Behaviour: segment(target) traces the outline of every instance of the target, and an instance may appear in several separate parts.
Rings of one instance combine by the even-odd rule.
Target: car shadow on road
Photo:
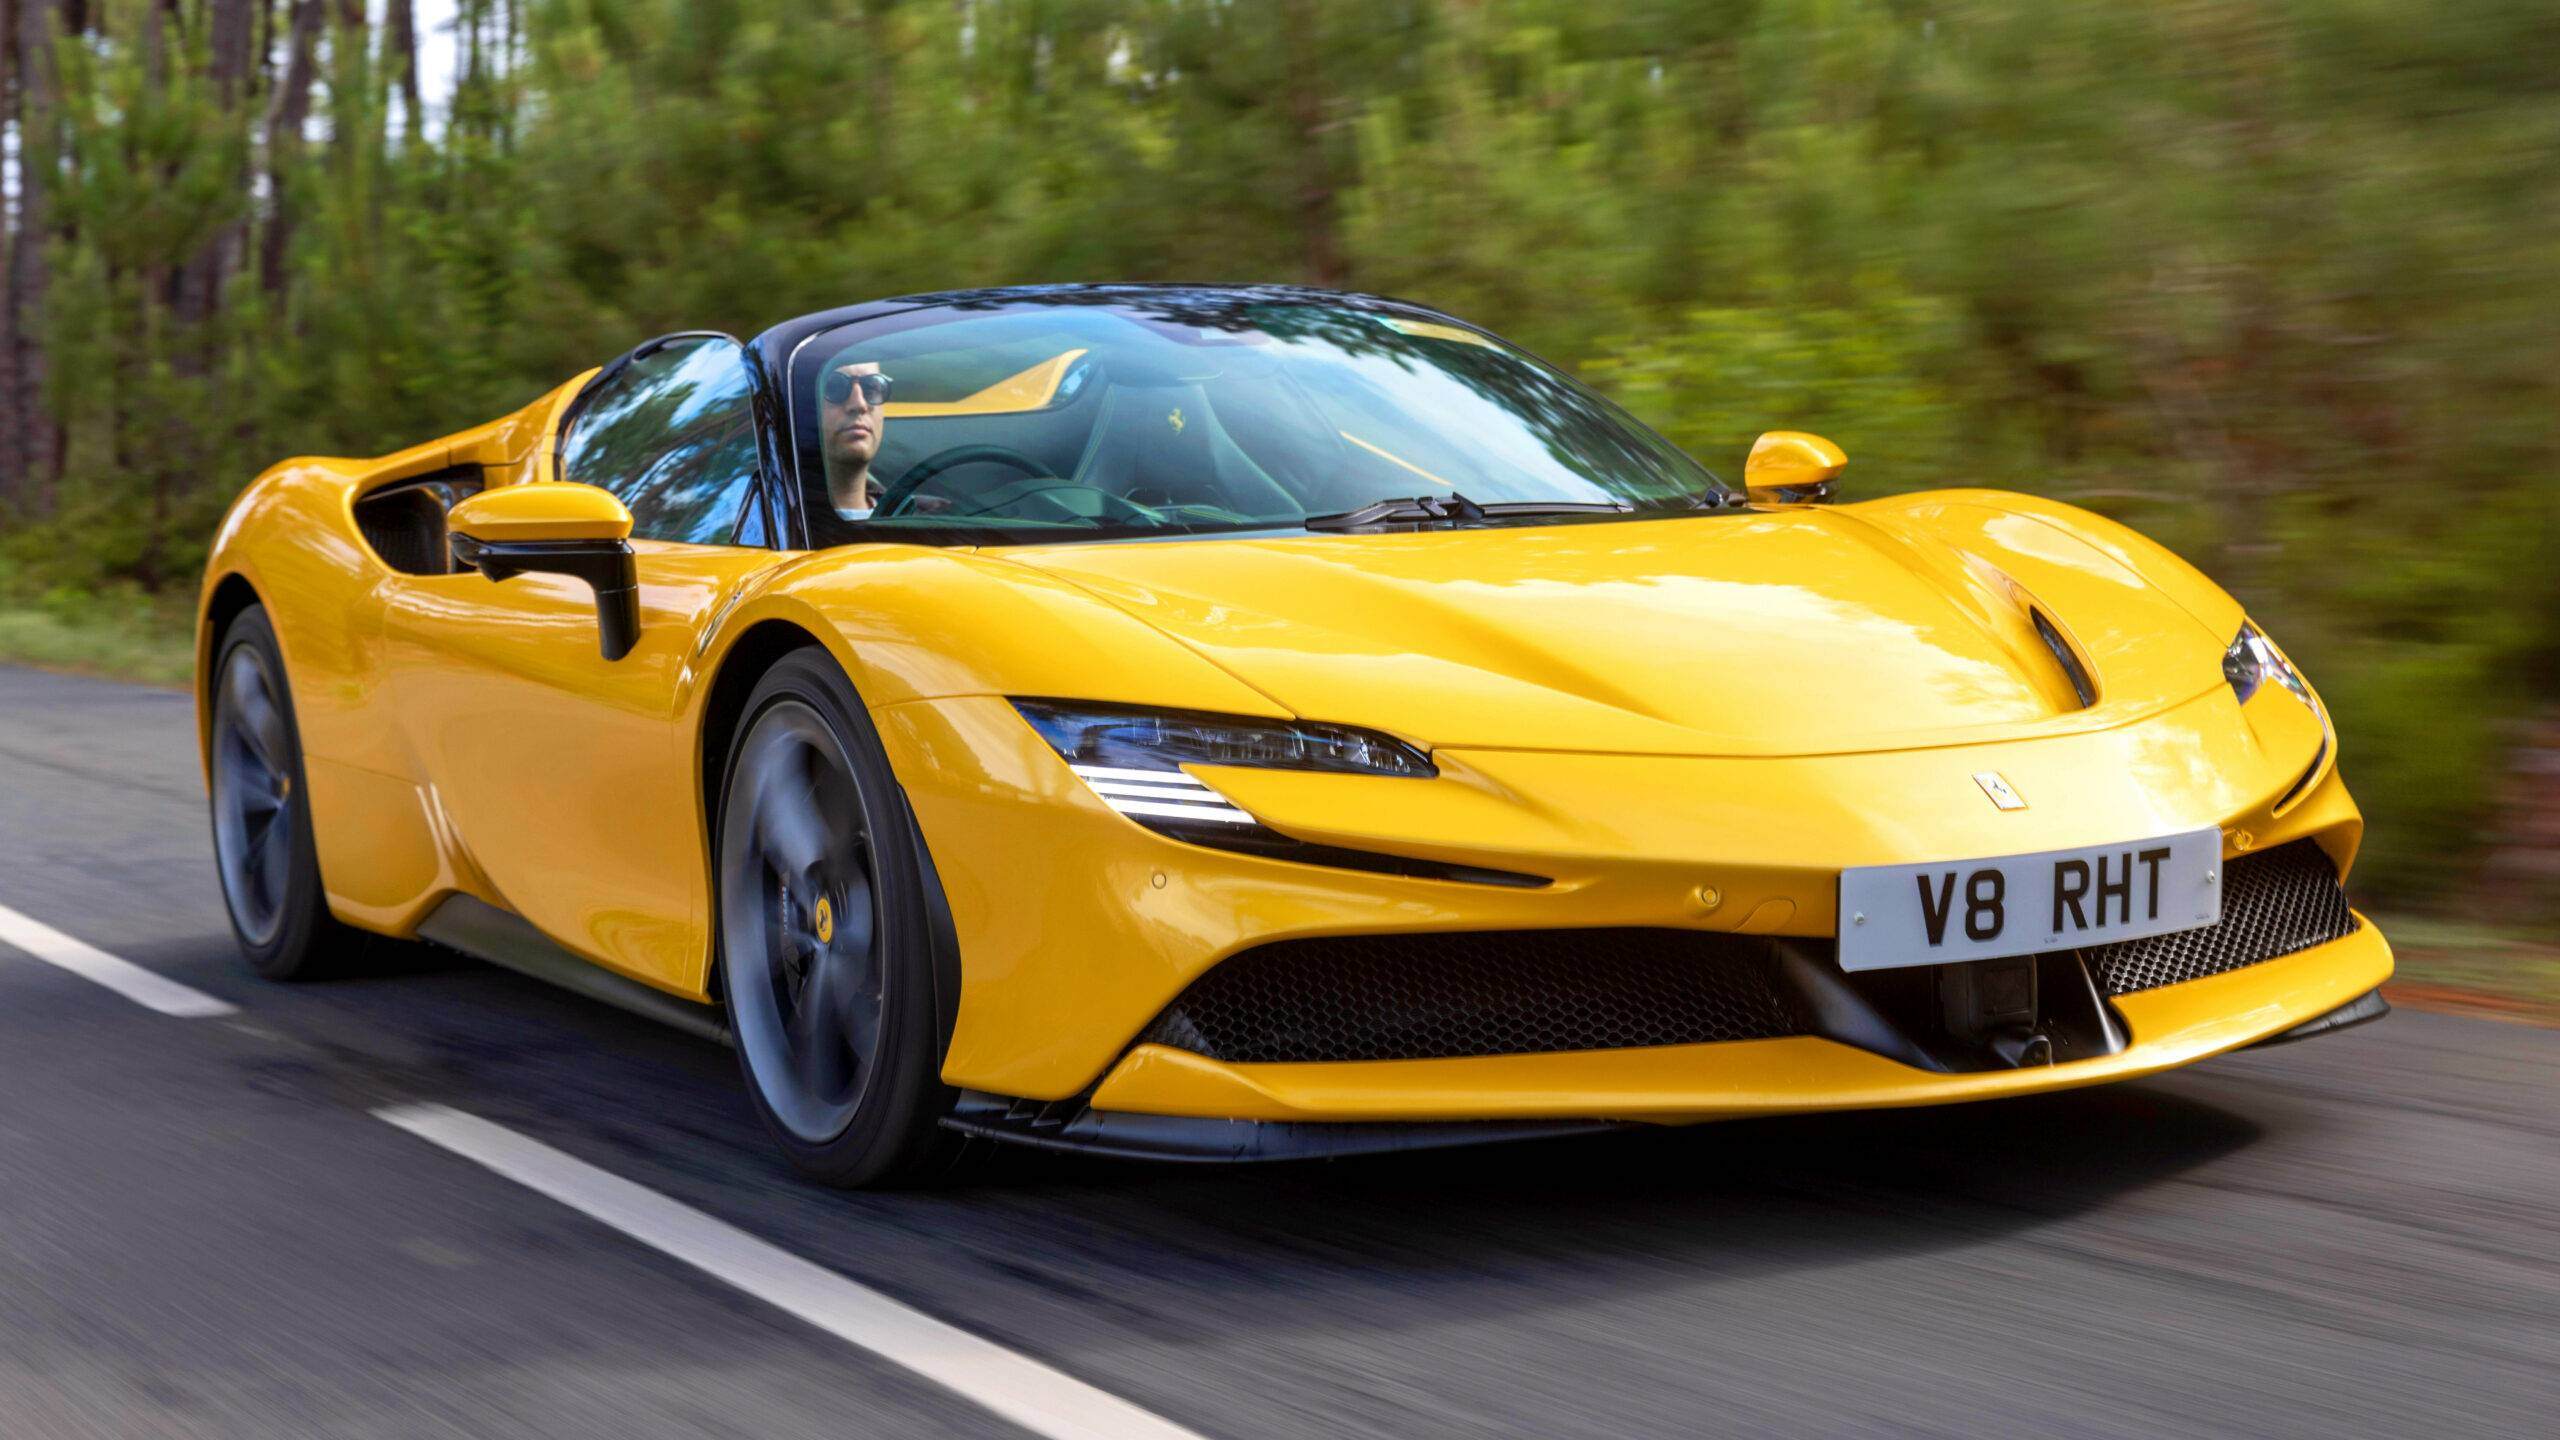
[[[1035,1159],[1012,1162],[943,1204],[1012,1214],[1023,1222],[1062,1208],[1089,1226],[1115,1221],[1148,1234],[1144,1275],[1123,1270],[1110,1246],[1045,1261],[1008,1258],[1000,1267],[1012,1278],[1113,1294],[1125,1305],[1158,1284],[1187,1291],[1186,1316],[1227,1313],[1252,1332],[1297,1322],[1335,1327],[1365,1311],[1392,1318],[1426,1295],[1468,1309],[1550,1304],[1580,1292],[1609,1296],[1653,1284],[1830,1267],[1999,1240],[2111,1205],[2250,1144],[2261,1127],[2238,1113],[2141,1084],[1950,1107],[1777,1118],[1341,1161],[1211,1170]]]
[[[1207,1331],[1247,1337],[1558,1304],[1991,1244],[2127,1200],[2251,1143],[2259,1123],[2150,1081],[1969,1105],[1764,1119],[1332,1161],[1225,1167],[1098,1161],[1006,1150],[962,1180],[915,1191],[832,1192],[792,1177],[752,1119],[727,1051],[473,961],[426,950],[399,971],[318,986],[260,987],[258,1010],[300,1032],[305,1051],[255,1063],[252,1084],[363,1105],[385,1096],[439,1100],[517,1126],[848,1274],[921,1298],[946,1317],[1043,1354],[1060,1355],[1086,1344],[1069,1314],[1180,1344]]]

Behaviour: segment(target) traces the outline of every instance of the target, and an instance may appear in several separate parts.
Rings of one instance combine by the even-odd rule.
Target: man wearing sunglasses
[[[841,519],[867,519],[880,497],[881,487],[871,478],[871,466],[879,451],[885,426],[885,407],[892,383],[875,362],[852,362],[834,366],[820,377],[822,446],[831,500]]]

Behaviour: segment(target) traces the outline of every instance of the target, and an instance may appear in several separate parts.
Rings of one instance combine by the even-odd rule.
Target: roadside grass
[[[2527,934],[2465,922],[2413,916],[2378,916],[2376,922],[2393,945],[2397,968],[2384,993],[2394,1004],[2560,1026],[2560,936]]]
[[[191,681],[194,659],[189,608],[152,600],[79,596],[76,600],[50,597],[41,602],[0,604],[0,662],[93,675],[169,688],[183,688]]]

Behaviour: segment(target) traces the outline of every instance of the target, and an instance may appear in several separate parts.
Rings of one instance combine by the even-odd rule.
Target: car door
[[[556,441],[557,478],[606,488],[630,509],[640,628],[631,652],[611,661],[600,654],[595,599],[585,583],[561,574],[526,574],[496,582],[476,573],[400,578],[384,621],[399,710],[431,787],[428,799],[461,862],[459,884],[522,916],[565,947],[623,974],[682,994],[702,994],[709,950],[709,892],[695,763],[677,721],[697,676],[699,639],[754,574],[774,564],[766,434],[773,411],[749,352],[730,337],[690,333],[650,342],[605,368],[568,410]]]

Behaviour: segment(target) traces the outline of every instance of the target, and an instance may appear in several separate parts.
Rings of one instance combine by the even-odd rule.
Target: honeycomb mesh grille
[[[2341,938],[2357,928],[2333,863],[2314,841],[2307,839],[2230,861],[2225,868],[2221,920],[2214,925],[2087,949],[2084,954],[2108,995],[2124,995],[2227,972]]]
[[[1673,930],[1599,929],[1356,936],[1277,942],[1240,953],[1213,967],[1183,992],[1142,1038],[1232,1062],[1398,1060],[1609,1049],[1781,1037],[1801,1030],[1775,983],[1775,958],[1765,941]]]

